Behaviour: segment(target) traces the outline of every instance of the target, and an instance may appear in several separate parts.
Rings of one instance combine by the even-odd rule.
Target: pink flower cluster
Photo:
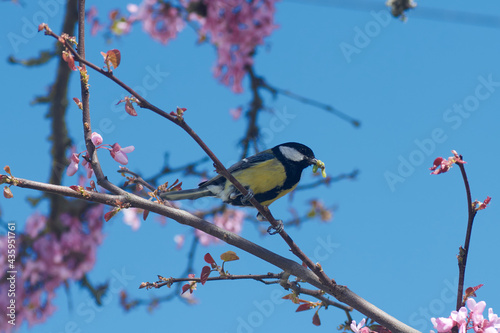
[[[131,24],[137,21],[142,21],[143,29],[153,38],[165,44],[170,40],[176,38],[178,32],[179,32],[184,28],[185,24],[177,8],[174,7],[167,2],[155,0],[144,0],[139,6],[135,5],[128,5],[127,8],[131,14],[126,23]]]
[[[15,296],[16,304],[16,326],[9,325],[6,320],[0,321],[0,331],[8,332],[21,325],[22,321],[27,321],[30,326],[43,322],[53,313],[56,308],[52,302],[55,296],[55,290],[69,280],[79,280],[94,267],[97,248],[103,240],[102,223],[103,205],[93,205],[80,217],[75,217],[68,214],[61,214],[59,222],[60,226],[55,230],[49,230],[46,216],[36,213],[27,219],[25,233],[17,235],[16,240],[17,255],[14,269],[7,268],[7,236],[0,237],[0,268],[2,273],[11,270],[17,271]],[[8,279],[1,279],[0,284],[0,295],[6,296],[10,287]],[[6,297],[0,297],[0,307],[5,310],[10,300]]]
[[[218,226],[224,229],[234,233],[238,234],[242,231],[242,226],[245,215],[243,211],[239,210],[235,210],[227,209],[223,214],[217,213],[214,217],[213,223]],[[207,246],[213,243],[221,242],[219,239],[203,232],[198,229],[195,229],[195,234],[199,240],[202,245]]]
[[[130,146],[122,148],[118,143],[112,144],[114,145],[103,144],[103,139],[98,133],[94,132],[91,135],[91,139],[97,150],[98,149],[105,149],[109,150],[112,158],[117,162],[125,166],[128,162],[128,158],[126,154],[132,152],[135,148],[134,146]],[[70,158],[70,164],[66,170],[66,174],[69,176],[73,176],[78,170],[80,159],[80,155],[84,152],[82,165],[84,166],[87,171],[87,177],[91,179],[93,172],[88,155],[86,150],[77,154],[73,152]]]
[[[198,2],[206,7],[206,16],[191,12],[190,19],[198,21],[201,25],[200,34],[209,36],[211,43],[216,46],[218,57],[214,75],[224,84],[232,87],[233,92],[239,93],[243,91],[241,83],[243,78],[247,71],[247,67],[253,65],[253,55],[257,46],[264,44],[264,38],[270,35],[278,26],[274,24],[275,4],[276,0],[257,0],[253,1],[241,0],[206,0],[194,1],[185,0],[181,2],[188,8],[189,4]]]
[[[270,35],[277,26],[274,22],[275,6],[276,0],[180,0],[181,7],[177,8],[165,1],[153,0],[145,0],[139,5],[130,4],[126,6],[131,16],[125,19],[116,17],[116,22],[112,25],[119,34],[128,33],[132,24],[141,20],[144,30],[153,38],[164,44],[175,37],[186,26],[182,13],[189,12],[188,20],[197,22],[200,26],[200,40],[208,39],[217,49],[218,57],[214,74],[223,84],[230,86],[234,92],[239,93],[243,91],[241,83],[248,67],[253,64],[253,56],[257,46],[264,44],[264,38]]]
[[[475,299],[470,298],[465,302],[470,311],[469,314],[466,307],[462,307],[459,311],[452,311],[449,317],[431,318],[434,328],[440,333],[444,333],[451,332],[453,327],[458,327],[458,333],[465,333],[467,330],[472,329],[477,333],[496,333],[500,332],[500,318],[494,313],[492,308],[489,309],[488,314],[488,319],[484,318],[483,312],[487,304],[483,301],[476,303]]]

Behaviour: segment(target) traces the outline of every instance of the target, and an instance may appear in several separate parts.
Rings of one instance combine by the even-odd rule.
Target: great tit
[[[308,147],[299,143],[290,142],[281,144],[252,156],[243,159],[232,166],[228,170],[249,192],[262,206],[268,206],[275,201],[295,189],[301,177],[302,170],[311,165],[315,165],[315,169],[320,166],[324,172],[324,164],[315,158],[313,151]],[[253,206],[250,202],[222,175],[218,175],[211,179],[200,183],[198,188],[185,190],[167,192],[160,194],[163,199],[170,200],[197,199],[203,197],[218,197],[225,203],[237,206]]]

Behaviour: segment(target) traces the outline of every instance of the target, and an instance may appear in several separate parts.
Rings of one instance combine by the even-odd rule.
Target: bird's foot
[[[267,230],[267,231],[270,235],[274,235],[283,231],[284,227],[283,221],[281,220],[275,220],[278,222],[278,226],[276,227],[275,227],[271,225]]]
[[[279,233],[284,229],[284,225],[282,220],[275,220],[278,222],[278,225],[279,226],[275,227],[271,225],[267,230],[267,232],[271,235],[273,235]],[[258,221],[263,222],[268,220],[259,212],[256,217]]]
[[[254,197],[254,194],[252,190],[251,189],[247,189],[248,192],[247,195],[246,195],[241,198],[241,202],[244,203],[242,204],[249,203],[249,200]]]

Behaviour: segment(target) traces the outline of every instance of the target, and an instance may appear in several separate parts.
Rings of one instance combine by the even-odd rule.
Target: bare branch
[[[384,312],[354,293],[345,286],[332,283],[324,284],[317,275],[300,264],[281,256],[250,241],[187,212],[158,204],[127,192],[123,195],[109,194],[87,191],[81,188],[77,191],[69,187],[38,182],[0,174],[0,183],[6,183],[14,186],[63,195],[88,201],[102,203],[107,205],[123,207],[134,207],[146,210],[171,218],[184,225],[196,228],[225,242],[251,254],[279,268],[287,273],[296,277],[333,296],[339,301],[349,305],[394,332],[418,333],[418,331],[410,327]]]

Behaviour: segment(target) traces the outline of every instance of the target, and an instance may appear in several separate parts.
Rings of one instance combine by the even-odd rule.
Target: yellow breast
[[[272,160],[265,161],[249,168],[241,171],[234,172],[233,175],[243,186],[250,188],[255,195],[267,192],[280,187],[284,184],[286,177],[285,169],[281,163],[276,159],[270,159]],[[290,189],[281,193],[277,197],[262,203],[264,205],[268,205],[275,200],[294,189]],[[227,191],[231,184],[227,182],[224,191]]]

